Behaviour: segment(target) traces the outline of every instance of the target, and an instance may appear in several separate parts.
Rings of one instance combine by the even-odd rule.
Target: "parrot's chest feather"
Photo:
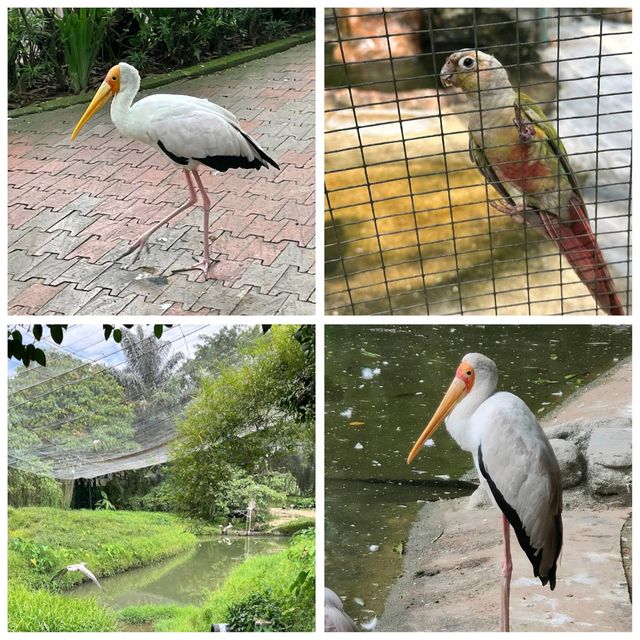
[[[523,193],[528,194],[540,192],[543,187],[542,181],[549,176],[549,168],[539,152],[540,143],[535,141],[525,142],[518,140],[502,149],[492,163],[500,180],[512,183]]]
[[[512,123],[508,126],[499,126],[484,132],[483,136],[479,137],[487,159],[493,168],[498,179],[524,195],[534,196],[551,191],[557,191],[557,176],[552,177],[552,162],[547,153],[548,146],[543,132],[537,127],[533,126],[533,135],[530,139],[522,140],[517,127]]]

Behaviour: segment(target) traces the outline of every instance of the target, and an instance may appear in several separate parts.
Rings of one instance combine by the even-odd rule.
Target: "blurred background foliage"
[[[164,72],[191,65],[286,37],[298,31],[313,28],[315,11],[311,8],[205,8],[201,9],[139,8],[86,8],[82,9],[24,8],[9,8],[8,13],[8,71],[10,108],[62,93],[76,93],[84,91],[98,82],[111,66],[120,61],[130,62],[144,74]]]

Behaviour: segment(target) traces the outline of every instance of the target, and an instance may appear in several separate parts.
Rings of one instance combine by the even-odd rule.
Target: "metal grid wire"
[[[531,95],[559,132],[587,208],[591,224],[626,311],[631,312],[631,9],[328,9],[325,16],[325,244],[326,312],[332,314],[585,314],[604,313],[554,243],[535,230],[517,223],[488,204],[501,198],[470,160],[467,121],[473,109],[458,89],[442,89],[439,72],[449,54],[467,48],[493,54],[507,70],[515,91]]]

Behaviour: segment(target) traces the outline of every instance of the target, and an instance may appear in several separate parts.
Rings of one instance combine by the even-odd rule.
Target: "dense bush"
[[[33,506],[54,507],[63,507],[64,495],[61,483],[52,477],[44,475],[38,475],[10,467],[8,471],[8,502],[10,506],[19,507]]]
[[[166,71],[193,64],[263,43],[279,39],[301,30],[313,28],[314,8],[241,8],[235,9],[215,8],[193,9],[189,8],[65,9],[12,8],[8,10],[8,69],[10,98],[20,103],[61,91],[79,92],[97,80],[117,61],[127,61],[143,72]]]

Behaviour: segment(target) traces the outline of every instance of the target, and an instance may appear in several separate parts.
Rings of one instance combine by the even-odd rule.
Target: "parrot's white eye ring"
[[[465,68],[469,69],[473,67],[474,63],[474,62],[473,58],[469,57],[467,57],[462,60],[462,64]]]

